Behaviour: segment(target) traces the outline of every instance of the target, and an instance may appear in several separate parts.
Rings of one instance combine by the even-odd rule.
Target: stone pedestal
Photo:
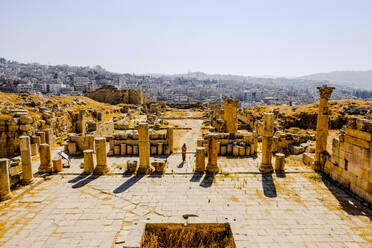
[[[138,173],[141,174],[147,174],[151,171],[150,166],[150,147],[149,136],[148,123],[141,122],[137,127],[138,132],[139,136],[139,164]]]
[[[32,164],[32,158],[30,141],[30,137],[28,136],[22,136],[18,139],[20,139],[20,149],[22,164],[22,175],[23,177],[22,181],[24,184],[28,184],[32,183],[33,179]]]
[[[328,104],[328,99],[330,98],[332,93],[335,88],[333,87],[329,87],[326,85],[324,85],[320,87],[317,87],[319,91],[320,95],[320,99],[319,106],[317,121],[316,136],[316,145],[315,150],[314,169],[317,170],[321,170],[320,158],[320,154],[326,151],[327,146],[328,128],[329,113]]]
[[[115,145],[114,148],[114,155],[120,155],[121,151],[120,150],[120,146],[119,145]]]
[[[163,153],[163,143],[158,143],[157,148],[157,153],[158,155],[162,155]]]
[[[126,155],[126,151],[127,147],[126,149],[126,144],[122,144],[121,143],[120,148],[121,155]]]
[[[220,170],[219,169],[217,165],[218,151],[218,139],[216,135],[212,134],[211,133],[208,137],[208,164],[206,169],[207,173],[215,174],[216,173]]]
[[[109,172],[109,169],[107,165],[106,143],[106,139],[103,137],[98,137],[96,138],[95,139],[96,157],[96,161],[97,165],[94,171],[95,174],[101,175],[105,174]]]
[[[239,155],[240,157],[244,157],[246,153],[246,150],[244,146],[239,146]]]
[[[281,153],[276,153],[275,156],[275,171],[284,171],[285,169],[285,155]]]
[[[226,97],[224,99],[225,103],[224,104],[224,115],[225,127],[225,131],[228,133],[236,133],[238,129],[237,110],[237,105],[239,101],[240,100],[235,99],[231,99]]]
[[[264,113],[263,120],[262,141],[262,161],[261,165],[259,169],[262,172],[273,172],[272,161],[272,144],[273,130],[274,114],[272,113]]]
[[[87,174],[92,174],[94,171],[94,165],[93,150],[89,149],[88,150],[84,150],[84,173]]]
[[[10,189],[9,169],[9,160],[5,158],[1,158],[0,161],[0,201],[7,200],[11,198],[12,196]]]
[[[197,147],[196,150],[195,168],[195,172],[203,172],[204,174],[205,168],[205,148],[203,147]]]
[[[167,132],[167,139],[170,152],[171,153],[173,153],[173,145],[174,131],[173,127],[168,127]]]
[[[62,171],[62,158],[57,158],[52,160],[53,164],[53,170],[56,174],[57,173]]]
[[[133,146],[128,144],[126,147],[127,151],[127,155],[132,155],[133,153]]]
[[[51,159],[51,152],[50,145],[46,144],[41,144],[40,147],[39,151],[40,155],[40,165],[38,171],[41,173],[50,173],[53,171],[53,167]]]

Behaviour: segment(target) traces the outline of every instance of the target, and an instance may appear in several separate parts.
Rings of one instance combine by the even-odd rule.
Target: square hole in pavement
[[[141,244],[142,248],[171,247],[223,247],[236,248],[235,244],[230,226],[228,223],[215,223],[217,224],[203,223],[199,224],[195,223],[189,224],[186,227],[184,224],[170,223],[155,224],[150,223],[146,224],[144,233]]]

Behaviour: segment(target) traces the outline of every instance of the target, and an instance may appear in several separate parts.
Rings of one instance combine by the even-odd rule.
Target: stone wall
[[[130,90],[117,89],[115,86],[107,85],[88,93],[85,96],[90,98],[96,101],[112,104],[114,105],[122,103],[131,104],[143,104],[143,95],[142,90],[138,89],[128,89]]]
[[[28,136],[38,136],[38,133],[43,132],[47,137],[46,132],[50,133],[49,142],[53,143],[55,130],[60,130],[61,126],[56,127],[58,124],[62,124],[58,121],[61,120],[53,115],[49,117],[43,115],[44,119],[40,120],[36,120],[28,115],[27,111],[25,111],[20,113],[16,113],[13,118],[0,118],[0,158],[7,158],[16,156],[20,155],[20,151],[19,144],[20,144],[19,137],[23,135]],[[53,116],[54,121],[49,120]]]
[[[236,157],[240,156],[241,157],[253,155],[257,153],[257,149],[258,141],[257,136],[254,132],[243,135],[238,134],[220,133],[213,133],[217,136],[218,142],[218,156],[232,156]],[[208,138],[210,135],[210,133],[204,133],[203,136],[203,140],[200,140],[200,144],[197,146],[204,146],[207,153],[208,149]]]
[[[123,132],[119,133],[107,138],[110,145],[110,150],[109,155],[122,156],[129,156],[133,155],[137,156],[139,151],[139,147],[138,146],[139,142],[138,131],[136,130],[130,130]],[[150,155],[169,155],[171,152],[170,146],[171,144],[168,136],[166,130],[157,131],[149,130],[150,146]]]
[[[332,154],[330,157],[324,154],[323,153],[322,160],[325,173],[330,175],[332,179],[336,181],[370,203],[372,203],[372,120],[361,119],[357,118],[351,118],[339,136],[333,139],[332,148]]]

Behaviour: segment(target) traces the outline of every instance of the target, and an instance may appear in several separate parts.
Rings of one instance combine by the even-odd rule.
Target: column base
[[[312,166],[315,171],[320,171],[321,169],[321,165],[319,161],[314,161],[313,166]]]
[[[3,201],[8,200],[12,198],[12,193],[9,193],[5,195],[0,195],[0,201]]]
[[[219,172],[219,169],[217,165],[207,165],[206,169],[206,173],[209,174],[215,174]]]
[[[270,173],[274,171],[273,166],[270,164],[261,164],[260,168],[259,166],[259,171],[265,173]]]
[[[34,181],[34,179],[26,179],[28,180],[24,179],[20,182],[22,182],[22,185],[29,185],[33,183]]]
[[[145,175],[149,174],[153,172],[153,169],[150,167],[139,167],[137,171],[137,174],[140,175]]]
[[[53,171],[53,166],[52,165],[49,167],[44,167],[40,168],[39,166],[38,172],[41,173],[52,173]]]
[[[96,168],[95,168],[93,173],[97,175],[104,175],[108,173],[109,171],[109,167],[108,169],[107,165],[97,165]]]

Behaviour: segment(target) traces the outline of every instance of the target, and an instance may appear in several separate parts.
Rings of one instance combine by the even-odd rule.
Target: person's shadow
[[[184,161],[183,161],[176,167],[179,168],[183,168],[184,164]]]

